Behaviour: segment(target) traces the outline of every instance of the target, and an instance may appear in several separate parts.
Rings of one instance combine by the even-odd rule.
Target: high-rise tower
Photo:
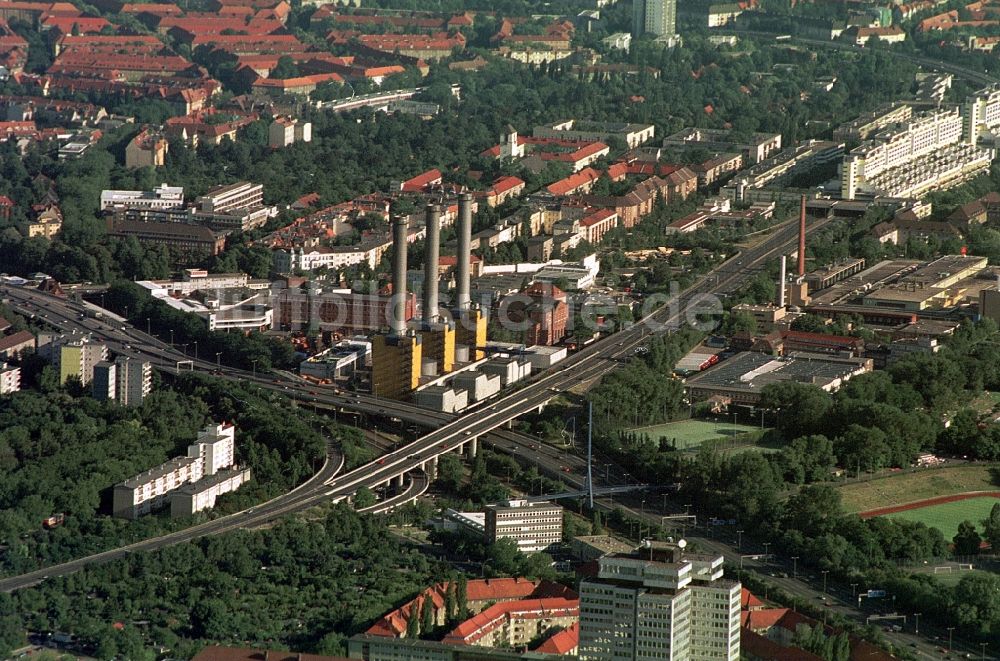
[[[668,36],[676,34],[676,0],[633,0],[633,36],[638,37],[648,33],[658,36]]]

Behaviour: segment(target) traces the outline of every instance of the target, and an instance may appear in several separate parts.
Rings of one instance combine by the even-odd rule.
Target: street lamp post
[[[742,552],[742,535],[744,531],[740,529],[736,531],[738,538],[738,552]]]
[[[947,628],[949,636],[948,643],[948,649],[950,653],[952,650],[952,639],[954,627],[949,627]]]
[[[919,634],[919,618],[921,614],[922,613],[914,613],[915,623],[915,634]]]
[[[251,360],[252,364],[252,372],[253,378],[255,381],[256,377],[256,369],[257,359],[253,359]]]
[[[147,316],[147,335],[151,335],[151,321],[150,317]]]
[[[221,353],[223,352],[216,352],[217,369],[221,371]]]
[[[767,562],[768,551],[769,547],[772,544],[769,542],[765,542],[764,544],[763,542],[764,550],[764,561]]]
[[[827,595],[827,578],[829,571],[830,570],[822,570],[821,572],[823,576],[823,593]]]
[[[984,643],[980,643],[982,650],[982,661],[985,661],[986,657],[986,651],[987,643],[983,642]]]
[[[173,347],[174,345],[174,331],[171,327],[171,329],[169,329],[170,341],[170,346]]]
[[[799,556],[790,556],[793,561],[793,578],[797,578],[797,561],[799,558]]]

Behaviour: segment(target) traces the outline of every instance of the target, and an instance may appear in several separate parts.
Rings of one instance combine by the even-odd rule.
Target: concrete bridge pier
[[[404,483],[404,474],[401,473],[391,480],[393,486],[402,487]]]
[[[477,456],[478,450],[478,437],[472,437],[465,445],[465,450],[467,455],[469,459],[473,459]]]

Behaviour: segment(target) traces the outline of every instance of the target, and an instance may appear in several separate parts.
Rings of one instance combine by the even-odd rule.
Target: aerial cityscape
[[[158,2],[0,0],[0,661],[630,661],[860,661],[1000,658],[1000,61],[1000,3],[992,0],[182,0]]]

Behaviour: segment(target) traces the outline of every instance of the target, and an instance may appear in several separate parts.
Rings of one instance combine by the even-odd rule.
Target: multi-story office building
[[[676,0],[633,0],[633,36],[639,37],[646,33],[650,33],[662,37],[676,34]]]
[[[684,540],[674,543],[646,541],[633,553],[615,553],[600,558],[598,576],[581,582],[579,657],[581,661],[654,661],[705,661],[712,660],[737,661],[740,657],[740,608],[741,584],[723,577],[724,556],[686,554]]]
[[[563,510],[561,506],[549,503],[530,503],[526,500],[512,500],[505,503],[490,505],[486,507],[486,539],[488,543],[494,543],[501,539],[508,538],[514,540],[522,553],[533,553],[546,550],[562,541],[562,526]]]

